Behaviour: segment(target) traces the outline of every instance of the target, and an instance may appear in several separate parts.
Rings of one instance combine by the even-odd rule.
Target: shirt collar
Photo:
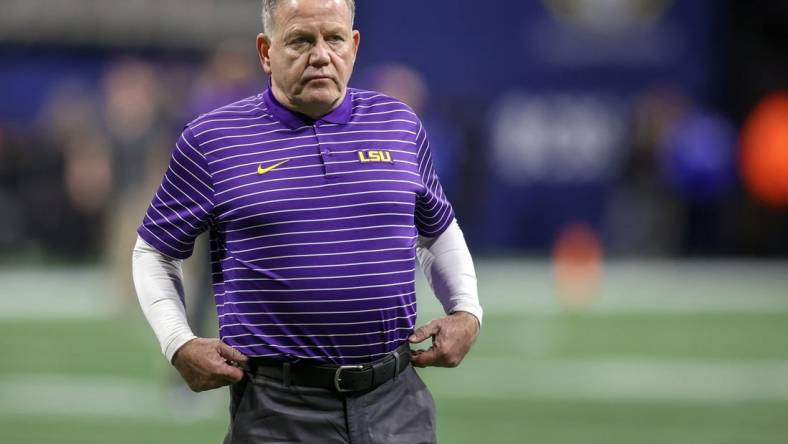
[[[277,100],[274,95],[269,81],[269,85],[264,94],[264,103],[274,117],[289,128],[294,129],[303,126],[312,125],[319,121],[325,121],[331,123],[344,124],[349,122],[352,112],[352,105],[350,95],[347,88],[342,103],[327,114],[316,120],[309,117],[301,113],[288,109]]]

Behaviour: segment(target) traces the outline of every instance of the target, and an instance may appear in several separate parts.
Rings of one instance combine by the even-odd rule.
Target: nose
[[[321,67],[326,65],[330,63],[330,60],[328,44],[321,38],[312,48],[309,61],[310,65],[317,67]]]

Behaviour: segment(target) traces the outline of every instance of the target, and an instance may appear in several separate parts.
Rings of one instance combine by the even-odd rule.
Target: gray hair
[[[262,0],[262,15],[263,32],[268,33],[273,29],[273,15],[281,0]],[[345,0],[349,11],[350,11],[351,25],[353,25],[355,14],[355,0]]]

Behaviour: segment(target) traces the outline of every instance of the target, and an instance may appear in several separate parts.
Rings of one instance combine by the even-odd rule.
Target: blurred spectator
[[[18,125],[12,135],[10,131],[0,147],[0,210],[8,209],[4,213],[1,244],[14,249],[16,259],[31,254],[46,258],[62,256],[74,259],[93,260],[97,258],[103,207],[109,186],[107,182],[109,171],[103,167],[100,155],[97,162],[85,156],[71,156],[76,153],[66,147],[102,151],[94,144],[82,145],[79,139],[95,120],[93,104],[85,86],[76,81],[64,80],[54,89],[34,126],[37,131],[30,131]],[[81,168],[80,161],[89,161],[90,168]]]
[[[152,172],[149,167],[162,164],[169,150],[170,131],[173,125],[171,117],[165,114],[160,99],[164,94],[165,87],[159,83],[155,69],[150,63],[132,59],[124,59],[111,63],[104,75],[101,86],[100,123],[110,144],[115,171],[113,183],[113,195],[119,199],[132,198],[142,192],[140,186],[160,172],[161,168]]]
[[[88,215],[97,217],[107,204],[112,187],[112,173],[110,157],[111,153],[107,149],[107,142],[101,135],[95,132],[74,133],[65,143],[64,150],[64,177],[65,189],[74,208]]]
[[[136,229],[163,172],[174,139],[172,117],[166,113],[160,98],[167,96],[164,92],[165,86],[160,84],[156,69],[150,63],[136,59],[120,59],[109,64],[101,80],[101,102],[99,106],[99,126],[103,131],[111,153],[113,177],[112,184],[112,196],[107,223],[106,255],[110,269],[111,280],[123,301],[133,301],[135,296],[129,274],[132,250],[136,237]]]
[[[607,248],[611,254],[646,256],[677,255],[681,250],[680,236],[682,209],[679,203],[673,196],[661,173],[659,151],[671,126],[680,118],[686,114],[691,104],[690,99],[675,88],[668,86],[657,86],[647,90],[634,100],[631,127],[631,142],[621,175],[615,183],[608,201],[605,218],[605,236]]]
[[[217,49],[209,55],[189,93],[189,98],[185,106],[184,124],[199,115],[244,98],[261,93],[266,88],[266,82],[263,71],[256,62],[257,58],[253,40],[243,41],[227,40],[218,45]]]
[[[0,126],[0,213],[5,215],[0,221],[0,250],[5,251],[19,251],[23,249],[23,239],[25,234],[24,223],[23,207],[16,192],[17,173],[17,153],[9,129]]]

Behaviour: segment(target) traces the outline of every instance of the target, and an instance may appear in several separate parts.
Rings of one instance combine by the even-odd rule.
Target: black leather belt
[[[300,360],[293,362],[285,362],[264,358],[250,358],[245,365],[251,373],[276,379],[282,381],[286,385],[295,385],[313,387],[328,388],[340,393],[365,391],[373,389],[392,379],[396,379],[397,375],[406,369],[410,363],[411,355],[409,344],[405,342],[395,350],[379,360],[361,365],[340,365],[311,363],[305,360]]]

